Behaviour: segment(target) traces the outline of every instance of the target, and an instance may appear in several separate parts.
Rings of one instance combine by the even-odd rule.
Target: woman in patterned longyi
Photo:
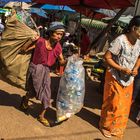
[[[106,72],[104,89],[103,106],[102,104],[101,116],[99,126],[101,131],[104,136],[109,138],[112,136],[122,137],[127,124],[128,119],[132,100],[133,86],[133,82],[134,78],[138,73],[138,69],[140,65],[140,16],[136,16],[130,21],[127,32],[126,33],[119,36],[110,44],[110,48],[106,52],[104,57],[109,67],[108,68]]]

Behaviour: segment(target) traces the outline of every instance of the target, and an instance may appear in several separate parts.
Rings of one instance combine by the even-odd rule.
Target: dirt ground
[[[21,97],[26,93],[23,90],[10,85],[1,79],[0,82],[0,138],[6,140],[104,140],[108,139],[102,135],[98,129],[98,124],[100,116],[100,112],[102,101],[102,94],[99,93],[99,83],[88,80],[86,82],[86,90],[85,97],[84,106],[81,111],[77,114],[73,116],[68,120],[57,126],[48,128],[44,126],[36,119],[39,113],[40,106],[40,102],[34,99],[30,100],[30,107],[26,114],[18,109],[21,101]],[[139,140],[140,134],[140,127],[135,123],[135,119],[138,109],[135,105],[132,109],[127,127],[123,140]],[[59,80],[59,77],[52,77],[52,97],[54,101],[55,101],[56,97]],[[46,116],[50,121],[54,121],[56,116],[55,111],[55,102],[53,103],[53,107],[47,112]],[[116,140],[117,138],[112,137],[111,140]]]

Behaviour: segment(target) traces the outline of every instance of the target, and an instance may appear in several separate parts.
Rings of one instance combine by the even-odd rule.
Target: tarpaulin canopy
[[[97,0],[32,0],[35,2],[40,3],[44,3],[57,5],[61,5],[76,6],[81,6],[89,8],[97,8],[112,9],[118,9],[130,7],[135,5],[135,0],[99,0],[101,1]]]

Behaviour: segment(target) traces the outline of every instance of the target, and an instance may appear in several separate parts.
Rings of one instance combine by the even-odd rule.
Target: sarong
[[[107,71],[106,73],[104,89],[104,93],[102,109],[101,114],[100,124],[99,124],[101,128],[103,128],[109,131],[114,135],[119,137],[123,137],[122,136],[127,124],[130,111],[131,102],[132,98],[133,87],[133,83],[130,85],[126,87],[125,87],[121,85],[112,77],[111,73]]]
[[[50,106],[51,92],[50,85],[51,81],[50,76],[50,71],[48,67],[49,66],[45,66],[41,64],[38,64],[36,65],[32,63],[30,63],[29,68],[27,75],[27,82],[26,84],[27,96],[30,98],[36,97],[36,99],[40,100],[44,107],[44,109],[46,109]]]

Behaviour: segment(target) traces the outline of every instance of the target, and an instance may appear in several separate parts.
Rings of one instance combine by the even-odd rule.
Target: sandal
[[[50,124],[47,119],[39,117],[37,120],[45,126],[48,127],[50,127]]]
[[[111,133],[111,135],[116,137],[121,138],[123,137],[123,131],[122,131],[118,129],[119,130],[115,130],[114,132],[114,129]]]
[[[123,137],[123,134],[121,134],[111,133],[111,135],[116,137],[121,138]]]
[[[29,105],[28,104],[28,99],[27,101],[26,96],[23,96],[22,99],[21,103],[20,108],[25,111],[28,109]]]
[[[99,129],[103,135],[107,138],[111,138],[111,134],[110,131],[109,131],[105,129],[101,128]]]

